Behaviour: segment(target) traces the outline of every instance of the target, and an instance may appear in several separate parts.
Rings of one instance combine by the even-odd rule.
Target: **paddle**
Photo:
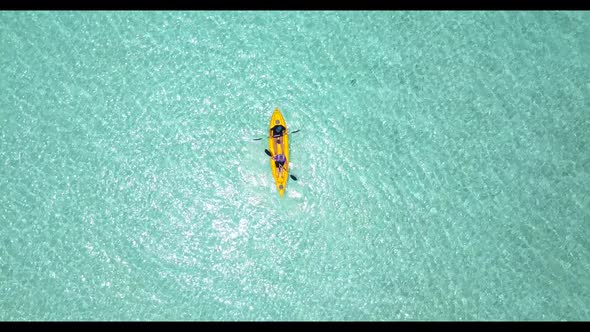
[[[267,150],[269,149],[265,149],[265,152],[268,156],[273,157],[272,153],[269,151]],[[292,180],[297,181],[297,177],[294,177],[296,176],[290,174],[291,179],[294,179]]]
[[[299,132],[301,130],[296,130],[292,132],[290,133],[292,134]],[[255,141],[264,139],[262,138],[256,138],[252,140],[254,140]],[[266,138],[273,138],[270,136],[268,137]],[[289,133],[285,134],[288,135]]]

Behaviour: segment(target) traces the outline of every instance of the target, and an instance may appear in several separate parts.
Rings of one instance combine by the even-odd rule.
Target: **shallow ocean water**
[[[581,12],[0,12],[0,320],[588,320],[590,316],[590,69],[590,14]],[[270,115],[278,106],[291,130],[302,130],[290,137],[292,170],[299,181],[289,181],[285,198],[278,198],[264,150],[268,142],[251,140],[265,135]]]

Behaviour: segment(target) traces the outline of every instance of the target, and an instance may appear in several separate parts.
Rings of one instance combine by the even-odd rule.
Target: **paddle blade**
[[[290,133],[293,134],[298,132],[301,130],[296,130],[292,132]]]
[[[294,175],[290,175],[291,179],[294,179],[292,180],[297,181],[297,179]]]
[[[268,156],[272,157],[272,156],[271,152],[266,149],[265,148],[265,152]]]
[[[253,141],[263,140],[261,139],[263,138],[257,138],[253,139]]]

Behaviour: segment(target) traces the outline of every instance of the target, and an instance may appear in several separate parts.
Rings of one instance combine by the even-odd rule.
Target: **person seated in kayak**
[[[275,126],[270,130],[274,143],[274,152],[278,154],[277,145],[278,144],[280,144],[281,148],[281,152],[284,152],[284,149],[283,140],[280,138],[287,133],[285,132],[287,131],[285,127],[279,124]]]
[[[271,158],[275,161],[275,165],[278,169],[278,177],[280,178],[282,174],[283,169],[287,169],[288,162],[286,157],[282,154],[278,154]]]
[[[286,131],[286,128],[280,124],[275,126],[271,129],[272,133],[272,136],[275,137],[279,137],[283,135],[284,131]]]

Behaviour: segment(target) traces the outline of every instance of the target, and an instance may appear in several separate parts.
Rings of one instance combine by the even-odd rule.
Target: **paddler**
[[[275,155],[276,153],[277,155],[279,151],[277,149],[277,144],[280,144],[281,148],[281,153],[284,153],[284,148],[283,141],[281,137],[286,134],[286,128],[280,124],[279,120],[275,121],[279,124],[275,125],[270,131],[273,138]]]
[[[278,177],[280,178],[282,174],[283,169],[286,169],[288,165],[288,162],[286,157],[282,154],[278,154],[271,158],[275,161],[275,165],[278,169]]]

